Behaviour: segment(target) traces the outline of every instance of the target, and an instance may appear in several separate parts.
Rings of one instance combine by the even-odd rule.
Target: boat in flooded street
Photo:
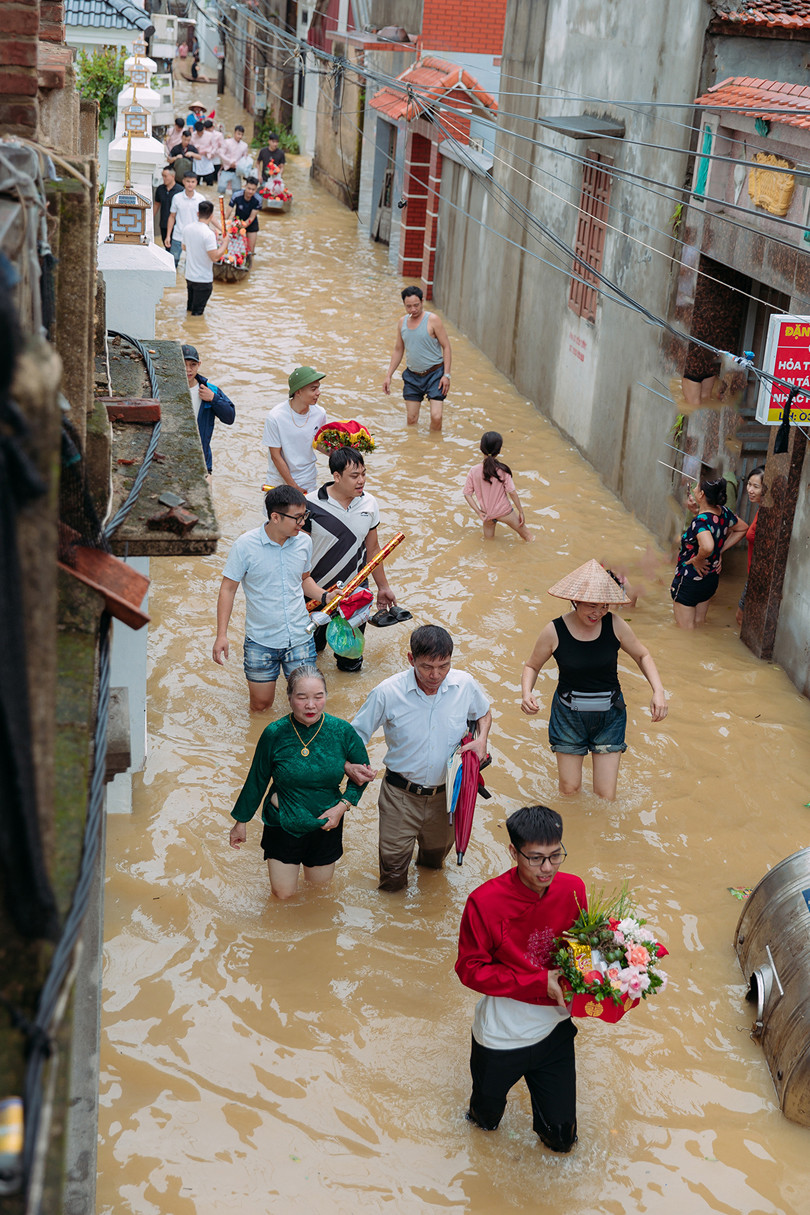
[[[440,434],[407,425],[397,377],[390,398],[381,393],[404,285],[349,212],[309,178],[307,162],[292,157],[285,173],[297,201],[279,242],[262,229],[250,281],[215,289],[203,318],[186,319],[183,286],[164,292],[157,336],[197,346],[208,374],[236,404],[236,424],[215,429],[213,489],[222,538],[215,556],[151,562],[147,764],[133,779],[134,813],[107,820],[98,1215],[255,1215],[529,1211],[667,1215],[799,1215],[807,1206],[809,1132],[782,1117],[761,1048],[749,1036],[753,1018],[732,944],[741,904],[736,895],[808,841],[810,705],[776,666],[758,661],[737,639],[734,616],[742,578],[729,563],[705,629],[682,633],[671,620],[671,561],[571,445],[450,323],[454,376]],[[245,600],[237,595],[229,663],[211,662],[217,593],[228,549],[237,536],[261,523],[264,417],[287,393],[287,376],[298,364],[325,371],[320,400],[330,419],[357,418],[376,435],[376,449],[367,455],[368,488],[381,505],[381,540],[401,530],[407,538],[387,563],[388,579],[412,623],[367,631],[363,671],[338,673],[328,649],[318,660],[329,684],[329,713],[350,719],[379,681],[406,667],[410,627],[439,622],[455,639],[454,665],[474,675],[492,701],[490,801],[479,802],[463,867],[412,870],[408,890],[391,895],[377,891],[377,778],[347,819],[342,860],[331,886],[273,900],[254,819],[241,851],[229,848],[230,815],[264,726],[287,711],[282,688],[269,716],[250,716],[238,644]],[[628,884],[667,950],[668,988],[612,1026],[578,1020],[578,1143],[569,1157],[554,1156],[536,1141],[525,1087],[514,1088],[500,1130],[487,1135],[468,1123],[470,1026],[476,998],[453,974],[460,918],[469,892],[510,865],[504,819],[513,809],[540,802],[561,811],[568,869],[596,888]],[[520,712],[520,673],[541,628],[560,607],[546,592],[558,578],[592,557],[625,570],[641,598],[624,616],[653,654],[670,700],[667,720],[650,724],[648,683],[624,654],[618,664],[628,710],[628,742],[615,803],[600,801],[588,790],[562,799],[546,730],[556,671],[544,668],[535,687],[541,712],[531,720]],[[483,431],[501,431],[535,543],[526,546],[511,530],[486,543],[461,494]],[[385,746],[378,735],[369,746],[373,765],[381,768]]]
[[[243,259],[239,262],[224,259],[213,264],[213,275],[215,281],[232,283],[244,280],[248,275],[252,266],[252,255],[246,251],[241,255]]]

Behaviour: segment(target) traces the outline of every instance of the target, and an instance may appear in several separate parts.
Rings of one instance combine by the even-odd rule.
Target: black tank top
[[[583,643],[572,636],[562,616],[553,621],[559,642],[553,653],[559,669],[558,689],[561,693],[578,692],[598,692],[620,690],[617,669],[617,657],[620,645],[613,628],[613,616],[608,611],[602,619],[601,631],[597,639]]]

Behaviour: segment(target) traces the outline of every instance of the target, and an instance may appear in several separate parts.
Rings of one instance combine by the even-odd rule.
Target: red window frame
[[[575,253],[596,271],[602,270],[612,177],[609,171],[613,164],[613,158],[589,150],[583,169],[583,178],[575,243]],[[572,267],[573,275],[569,295],[569,308],[578,315],[591,322],[595,321],[598,295],[596,275],[592,274],[583,263],[575,259]]]

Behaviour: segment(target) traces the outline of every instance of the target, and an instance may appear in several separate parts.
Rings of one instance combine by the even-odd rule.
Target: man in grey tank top
[[[408,425],[417,424],[422,400],[428,398],[431,418],[430,430],[441,431],[443,403],[449,390],[452,355],[448,336],[440,317],[424,310],[422,289],[413,285],[401,291],[406,313],[398,323],[397,335],[387,375],[383,383],[383,392],[390,396],[390,386],[393,375],[405,355],[406,367],[403,373],[403,396],[406,403]]]

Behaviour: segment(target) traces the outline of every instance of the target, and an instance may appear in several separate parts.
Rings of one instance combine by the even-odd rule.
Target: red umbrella
[[[461,865],[470,838],[475,806],[480,786],[483,782],[480,775],[480,760],[473,748],[462,752],[461,759],[462,775],[459,793],[454,815],[455,843],[457,854],[457,864]],[[472,741],[472,735],[468,733],[462,740],[462,746]]]

